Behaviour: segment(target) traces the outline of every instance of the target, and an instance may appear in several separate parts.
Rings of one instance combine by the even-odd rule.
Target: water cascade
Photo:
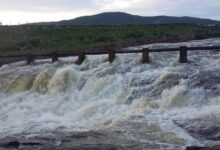
[[[198,132],[201,128],[215,127],[219,124],[220,108],[220,53],[213,51],[195,51],[188,54],[190,63],[182,64],[178,63],[178,53],[174,52],[158,53],[150,54],[151,63],[147,64],[141,64],[140,59],[141,55],[133,54],[117,55],[113,63],[106,62],[106,56],[90,56],[80,65],[76,65],[71,62],[72,58],[60,59],[59,62],[51,63],[46,60],[35,61],[32,65],[26,66],[24,62],[20,62],[2,66],[0,69],[0,138],[13,134],[32,133],[44,132],[45,134],[52,131],[66,132],[75,131],[102,131],[106,132],[113,137],[117,130],[118,142],[123,143],[129,141],[136,143],[143,148],[158,149],[181,149],[188,145],[194,145],[201,146],[211,144],[216,140],[206,137]],[[172,47],[179,47],[180,45],[195,46],[201,46],[220,45],[220,39],[206,39],[208,40],[195,41],[171,44],[167,43],[146,45],[141,47],[157,48]]]

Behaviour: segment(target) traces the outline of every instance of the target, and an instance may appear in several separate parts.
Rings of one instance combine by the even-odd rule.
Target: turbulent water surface
[[[0,139],[12,135],[24,135],[28,134],[26,138],[41,135],[53,134],[62,139],[62,134],[56,133],[82,133],[77,136],[86,134],[87,139],[83,143],[102,143],[112,145],[116,145],[121,148],[132,149],[184,149],[184,147],[191,145],[198,146],[217,145],[220,138],[220,62],[220,53],[216,51],[196,51],[192,52],[188,52],[189,59],[189,63],[185,64],[178,63],[178,53],[174,52],[156,53],[150,53],[151,60],[151,64],[140,64],[140,54],[132,54],[118,55],[114,62],[110,65],[105,56],[88,56],[83,64],[79,66],[72,63],[76,58],[69,58],[61,59],[56,63],[50,63],[50,60],[41,61],[37,61],[26,67],[25,62],[21,62],[2,66],[0,69]],[[153,48],[176,47],[181,45],[194,46],[203,46],[220,45],[220,39],[207,39],[209,40],[194,41],[182,43],[170,44],[155,44],[143,46]],[[134,47],[137,49],[141,47]]]

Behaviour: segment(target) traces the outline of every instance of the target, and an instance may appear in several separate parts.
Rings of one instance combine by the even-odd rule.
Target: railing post
[[[142,63],[149,63],[150,61],[149,53],[149,49],[148,48],[144,48],[142,54]]]
[[[58,56],[57,52],[52,52],[51,55],[52,59],[52,63],[56,62],[57,60],[58,62]]]
[[[108,53],[108,60],[111,64],[114,60],[115,58],[115,51],[114,50],[110,50]]]
[[[32,54],[27,54],[26,59],[26,63],[27,65],[31,64],[34,60],[34,58]]]
[[[187,63],[188,59],[187,61],[187,47],[185,46],[181,46],[180,49],[180,53],[179,62],[182,63]]]
[[[76,64],[81,65],[85,59],[85,52],[80,52],[78,55],[78,60],[74,63]]]

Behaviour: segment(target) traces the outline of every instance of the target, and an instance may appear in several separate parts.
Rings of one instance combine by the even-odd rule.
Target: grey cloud
[[[0,12],[20,11],[27,12],[34,12],[38,13],[43,12],[53,13],[54,12],[65,11],[69,12],[80,11],[88,12],[88,15],[91,14],[99,13],[104,11],[124,11],[130,13],[142,15],[146,16],[151,15],[161,15],[182,16],[190,16],[206,18],[211,18],[220,20],[219,10],[220,6],[220,0],[131,0],[136,2],[129,7],[120,9],[115,7],[106,9],[107,7],[103,7],[118,1],[128,3],[132,1],[127,0],[33,0],[35,1],[29,0],[0,0]]]
[[[154,0],[154,1],[152,4],[152,5],[143,4],[139,6],[135,6],[129,10],[126,10],[132,13],[140,14],[145,15],[162,15],[181,16],[191,16],[205,18],[211,18],[220,20],[219,7],[220,9],[220,1],[218,0],[171,0]]]
[[[6,1],[0,1],[0,11],[22,11],[33,12],[42,11],[49,12],[66,11],[76,11],[84,9],[94,9],[95,6],[93,1],[87,0],[32,0],[8,0]]]

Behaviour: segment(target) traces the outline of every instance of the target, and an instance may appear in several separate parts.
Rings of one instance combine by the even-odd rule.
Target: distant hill
[[[220,24],[220,21],[213,20],[209,19],[205,19],[190,17],[178,17],[164,16],[146,17],[134,15],[129,14],[120,12],[106,12],[108,13],[103,13],[95,15],[90,16],[86,16],[80,17],[74,19],[68,20],[64,20],[56,22],[50,22],[45,24],[49,24],[68,25],[113,25],[132,24],[198,24],[205,25]]]

